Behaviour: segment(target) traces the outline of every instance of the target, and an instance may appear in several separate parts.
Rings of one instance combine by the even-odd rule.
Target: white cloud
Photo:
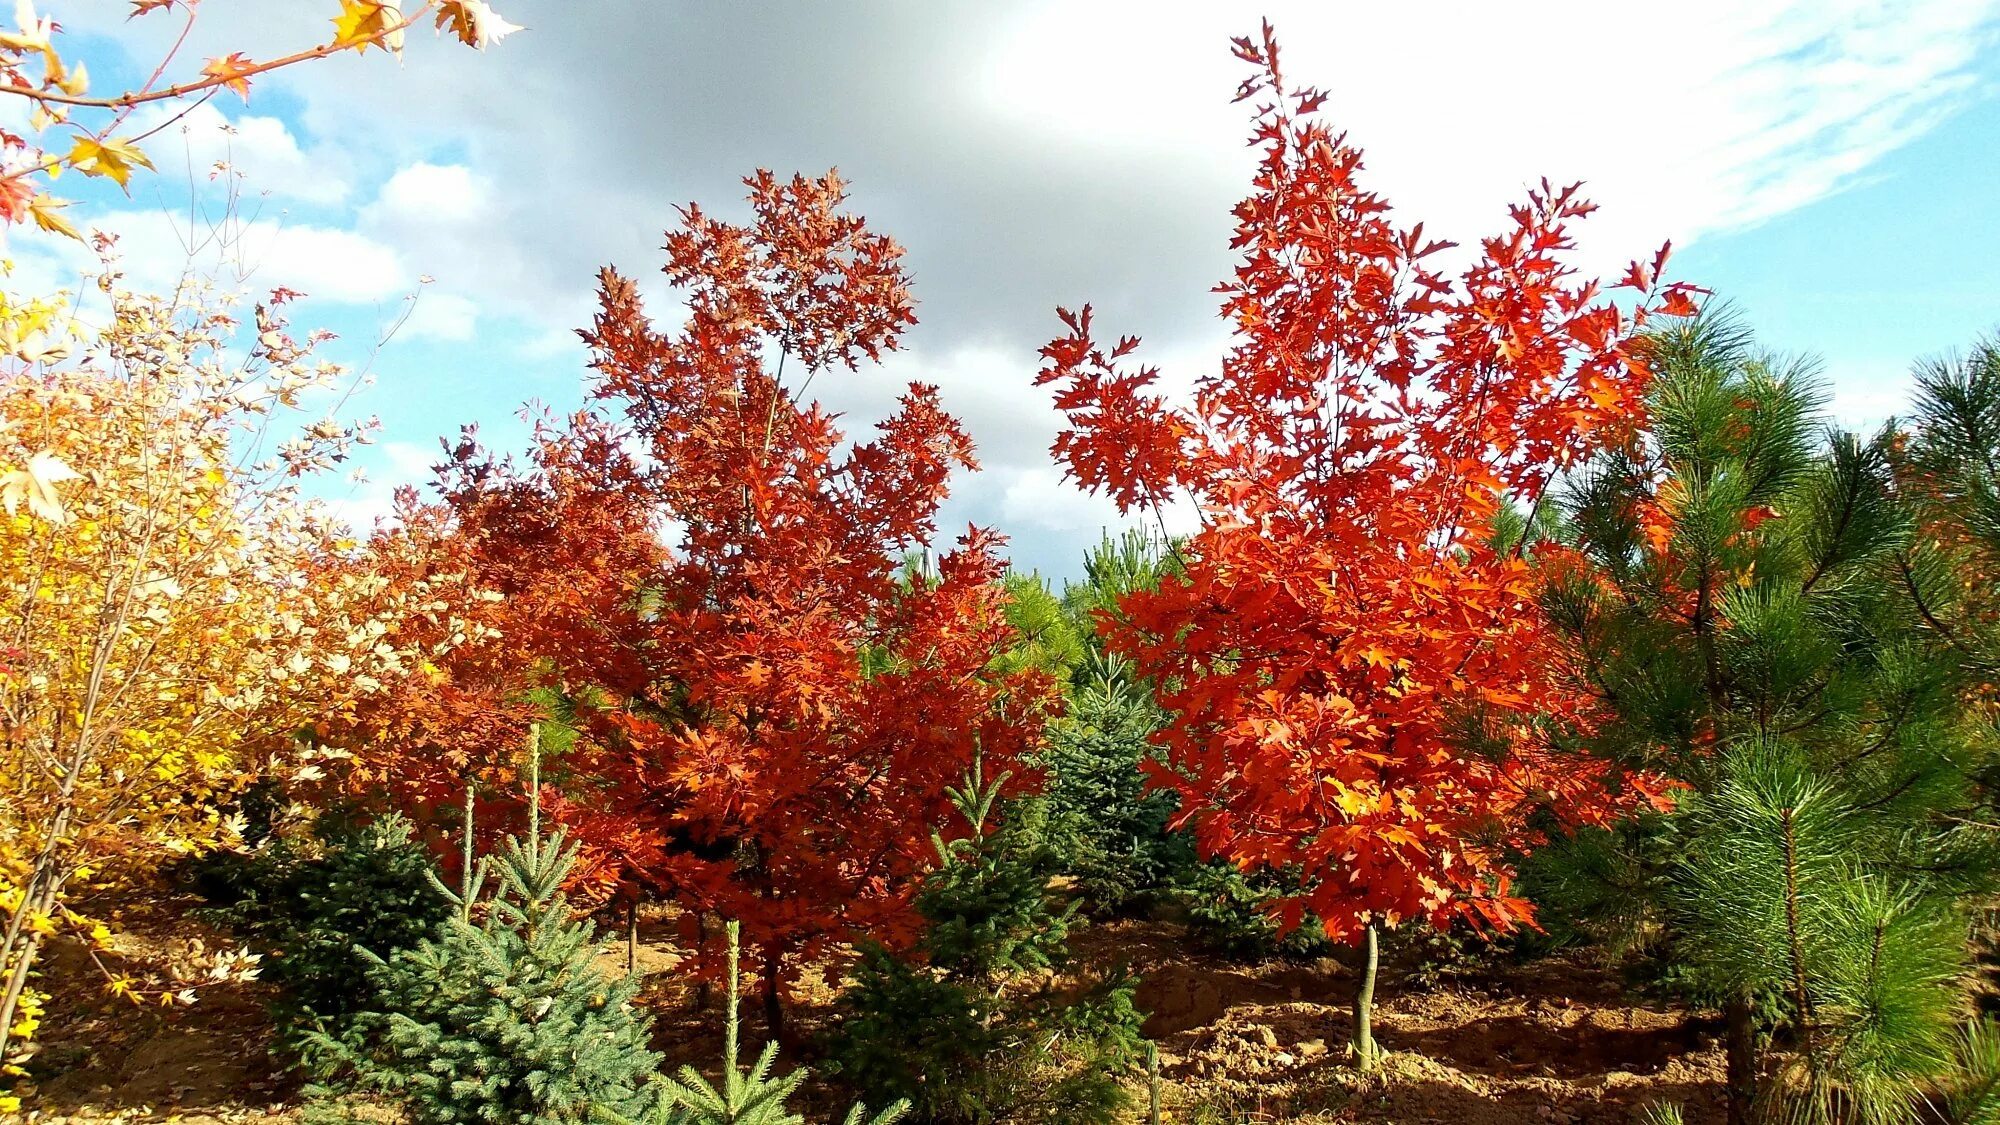
[[[398,169],[383,186],[376,201],[377,213],[372,217],[382,222],[430,224],[464,224],[482,219],[491,204],[492,190],[490,182],[463,165],[442,165],[421,162]]]
[[[278,219],[226,218],[214,224],[161,210],[105,212],[91,217],[89,227],[117,235],[121,266],[132,286],[159,291],[170,287],[189,270],[230,285],[265,289],[284,286],[320,300],[341,303],[372,303],[402,295],[414,287],[415,279],[392,246],[354,231],[307,223],[288,223]]]
[[[286,123],[276,117],[247,115],[229,118],[212,103],[201,103],[191,107],[157,102],[134,116],[131,133],[158,131],[148,143],[149,154],[164,175],[215,179],[233,172],[246,196],[268,195],[318,204],[337,204],[346,198],[352,187],[341,170],[342,157],[326,148],[303,151]]]
[[[374,456],[367,458],[376,463],[361,481],[321,489],[321,501],[329,511],[356,532],[364,534],[393,514],[395,492],[400,486],[419,484],[430,479],[432,465],[437,459],[435,452],[410,442],[387,442],[375,448]]]
[[[468,298],[448,293],[424,292],[416,298],[412,309],[399,334],[406,338],[445,341],[465,341],[473,338],[479,313],[478,306]]]
[[[1523,188],[1545,174],[1558,183],[1580,178],[1603,209],[1586,230],[1586,246],[1601,262],[1648,252],[1665,235],[1681,242],[1758,223],[1852,185],[1881,157],[1927,132],[1973,92],[1975,57],[1990,42],[1999,5],[1990,0],[1793,0],[1755,5],[1732,0],[1690,0],[1669,12],[1583,0],[1538,5],[1530,19],[1518,5],[1422,1],[1390,5],[1270,4],[1289,79],[1330,91],[1329,113],[1369,154],[1371,183],[1434,230],[1463,241],[1494,230]],[[1250,15],[1234,6],[1118,0],[1094,5],[1038,5],[996,42],[976,81],[996,118],[1070,143],[1180,156],[1192,177],[1240,184],[1241,161],[1216,161],[1219,138],[1242,139],[1246,112],[1217,95],[1247,71],[1219,48],[1225,36],[1255,33]]]
[[[1009,471],[1000,512],[1005,527],[1030,527],[1059,532],[1094,532],[1102,528],[1118,527],[1127,522],[1113,503],[1103,498],[1086,494],[1053,467]]]
[[[357,232],[306,225],[254,228],[245,240],[246,254],[259,284],[283,284],[321,299],[348,302],[371,302],[396,296],[409,290],[413,280],[394,248]]]

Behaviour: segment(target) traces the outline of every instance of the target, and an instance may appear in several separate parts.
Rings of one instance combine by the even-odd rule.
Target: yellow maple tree
[[[229,801],[246,783],[295,761],[296,733],[420,672],[463,629],[452,624],[450,606],[464,603],[454,575],[384,568],[300,492],[301,481],[338,465],[367,428],[307,411],[347,377],[313,353],[323,334],[294,338],[276,298],[239,317],[235,301],[198,279],[163,297],[124,291],[114,271],[101,280],[102,323],[85,327],[62,298],[22,301],[0,294],[0,794],[0,1064],[15,1075],[45,1000],[32,989],[34,965],[46,939],[65,932],[102,950],[109,935],[75,908],[75,891],[119,886],[176,854],[196,853],[233,838]],[[424,651],[391,642],[415,614],[440,619]],[[133,981],[113,973],[113,991],[135,992]]]

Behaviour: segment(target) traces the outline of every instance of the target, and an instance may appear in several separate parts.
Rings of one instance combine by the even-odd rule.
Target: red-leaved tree
[[[375,532],[366,555],[374,573],[394,586],[420,579],[455,578],[466,596],[450,615],[413,615],[400,624],[399,644],[440,654],[415,671],[409,690],[383,694],[352,714],[322,723],[321,737],[352,755],[336,779],[355,796],[395,806],[429,829],[444,852],[462,831],[463,802],[477,800],[479,835],[487,839],[518,828],[529,730],[541,729],[545,804],[565,822],[584,849],[571,886],[572,900],[597,905],[621,889],[634,890],[630,870],[651,858],[653,835],[611,801],[575,798],[576,767],[587,762],[593,721],[645,692],[652,680],[640,594],[669,557],[621,430],[587,411],[566,419],[538,418],[528,456],[519,462],[486,449],[469,428],[434,467],[435,500],[421,501],[413,489],[398,495],[397,520]]]
[[[724,223],[691,204],[667,239],[667,278],[686,295],[686,318],[676,331],[650,324],[633,283],[608,268],[601,276],[599,315],[584,337],[594,352],[597,401],[622,413],[637,449],[634,466],[655,525],[678,544],[640,593],[648,682],[620,714],[589,771],[602,780],[606,799],[647,826],[661,847],[641,878],[691,908],[733,916],[764,953],[767,1010],[778,1019],[776,982],[831,938],[901,938],[913,919],[910,899],[929,858],[929,830],[948,821],[948,793],[980,754],[991,770],[1009,766],[1036,743],[1055,688],[1043,672],[1001,672],[994,662],[1011,640],[993,534],[971,528],[929,573],[905,573],[901,558],[930,541],[951,471],[974,466],[971,442],[928,384],[912,383],[872,437],[846,446],[834,418],[801,391],[823,372],[850,372],[894,349],[914,316],[899,246],[841,209],[846,194],[838,175],[781,180],[763,171],[748,179],[750,222]]]
[[[1235,210],[1240,265],[1219,290],[1236,337],[1219,371],[1197,381],[1189,407],[1171,404],[1157,387],[1157,369],[1129,364],[1137,339],[1101,346],[1088,311],[1060,314],[1070,331],[1047,346],[1037,384],[1051,386],[1069,424],[1053,448],[1072,476],[1132,511],[1191,498],[1203,521],[1182,549],[1186,578],[1130,595],[1099,623],[1110,645],[1153,682],[1174,720],[1159,736],[1171,760],[1152,780],[1177,791],[1204,852],[1299,876],[1301,890],[1282,907],[1287,926],[1310,910],[1335,938],[1365,941],[1368,963],[1355,1009],[1355,1055],[1367,1067],[1378,1057],[1370,1027],[1377,929],[1411,918],[1504,930],[1531,920],[1529,905],[1510,891],[1510,858],[1537,842],[1536,824],[1601,821],[1636,793],[1600,762],[1562,750],[1562,729],[1589,722],[1588,703],[1544,673],[1556,664],[1520,548],[1494,533],[1512,499],[1534,506],[1550,478],[1601,442],[1622,440],[1639,411],[1647,373],[1632,344],[1647,315],[1692,312],[1687,290],[1657,281],[1667,251],[1623,279],[1638,296],[1624,312],[1564,263],[1570,223],[1593,209],[1571,188],[1540,186],[1455,277],[1429,264],[1447,245],[1392,222],[1386,202],[1360,185],[1361,153],[1317,118],[1324,94],[1286,86],[1269,24],[1259,40],[1237,39],[1234,53],[1256,69],[1237,96],[1258,101],[1251,143],[1261,154],[1251,193]]]
[[[528,724],[542,723],[543,808],[583,845],[581,900],[671,898],[694,920],[714,913],[742,921],[744,937],[762,948],[767,1014],[780,1024],[779,984],[835,940],[909,938],[917,880],[933,861],[930,832],[951,820],[948,794],[979,756],[990,771],[1016,767],[1058,698],[1048,674],[998,663],[1012,641],[994,534],[972,528],[930,568],[906,568],[904,556],[930,542],[951,471],[974,466],[971,443],[931,386],[913,383],[871,439],[851,443],[802,388],[817,376],[880,359],[914,320],[900,247],[845,212],[839,177],[778,179],[764,172],[748,179],[751,221],[738,226],[689,205],[667,240],[667,275],[687,303],[681,327],[666,332],[646,317],[634,282],[607,268],[601,275],[600,310],[585,338],[597,373],[590,410],[539,426],[532,456],[518,465],[467,440],[447,450],[433,504],[407,503],[397,527],[378,535],[378,554],[396,545],[418,571],[464,572],[486,600],[472,613],[483,628],[431,668],[429,686],[365,713],[344,741],[356,748],[348,781],[446,821],[470,786],[491,806],[513,802]],[[490,831],[506,817],[481,813]]]

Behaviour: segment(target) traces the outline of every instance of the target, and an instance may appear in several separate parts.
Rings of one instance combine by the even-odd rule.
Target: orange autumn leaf
[[[253,73],[256,65],[241,52],[233,52],[226,56],[208,59],[200,72],[205,76],[219,80],[223,86],[235,92],[247,102],[249,97],[249,75]]]

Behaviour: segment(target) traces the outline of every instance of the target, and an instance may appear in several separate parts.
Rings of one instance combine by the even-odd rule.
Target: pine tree
[[[650,1084],[659,1056],[648,1048],[651,1021],[630,1003],[640,983],[635,975],[611,981],[592,966],[598,938],[590,922],[574,918],[561,890],[578,854],[562,832],[541,838],[535,750],[531,750],[530,821],[526,838],[508,837],[494,864],[468,862],[463,884],[456,892],[436,883],[456,909],[441,935],[383,959],[357,949],[375,982],[383,1008],[357,1017],[360,1045],[320,1036],[317,1046],[348,1063],[355,1088],[385,1095],[420,1125],[569,1125],[606,1111],[636,1117],[653,1106],[660,1092]],[[494,894],[481,895],[489,870],[498,876]]]
[[[2000,674],[2000,520],[2000,339],[1981,340],[1967,355],[1932,360],[1916,367],[1914,405],[1905,436],[1896,445],[1897,484],[1914,510],[1923,533],[1914,538],[1897,574],[1927,620],[1952,646],[1977,664],[1983,674],[1982,703],[1991,707]]]
[[[1994,754],[1993,730],[1961,705],[1969,667],[1918,612],[1895,575],[1911,542],[1911,517],[1891,486],[1889,441],[1821,431],[1810,367],[1766,357],[1728,316],[1704,316],[1653,337],[1652,433],[1644,443],[1599,459],[1575,480],[1564,505],[1567,543],[1537,552],[1551,578],[1548,611],[1568,635],[1576,675],[1606,707],[1596,746],[1679,782],[1668,812],[1552,850],[1537,873],[1573,906],[1594,902],[1613,907],[1598,918],[1661,943],[1690,997],[1726,1008],[1731,1121],[1762,1114],[1817,1121],[1907,1121],[1922,1090],[1950,1070],[1965,981],[1968,900],[1994,883],[1991,836],[1963,822],[1978,798],[1971,774]]]
[[[1015,801],[995,824],[1005,775],[986,783],[978,763],[953,798],[970,834],[954,840],[932,835],[938,862],[919,894],[918,911],[928,925],[913,951],[900,957],[879,946],[866,950],[842,996],[832,1053],[843,1079],[874,1094],[908,1099],[919,1122],[935,1123],[1006,1121],[1090,1124],[1112,1120],[1128,1100],[1118,1076],[1141,1056],[1140,1015],[1131,1005],[1136,981],[1126,976],[1065,986],[1053,975],[1064,963],[1077,904],[1058,905],[1047,888],[1060,863],[1043,836],[1045,825],[1038,801]]]
[[[1958,1045],[1958,1059],[1953,1080],[1932,1101],[1942,1125],[2000,1125],[2000,1028],[1990,1021],[1980,1020],[1968,1025]]]

